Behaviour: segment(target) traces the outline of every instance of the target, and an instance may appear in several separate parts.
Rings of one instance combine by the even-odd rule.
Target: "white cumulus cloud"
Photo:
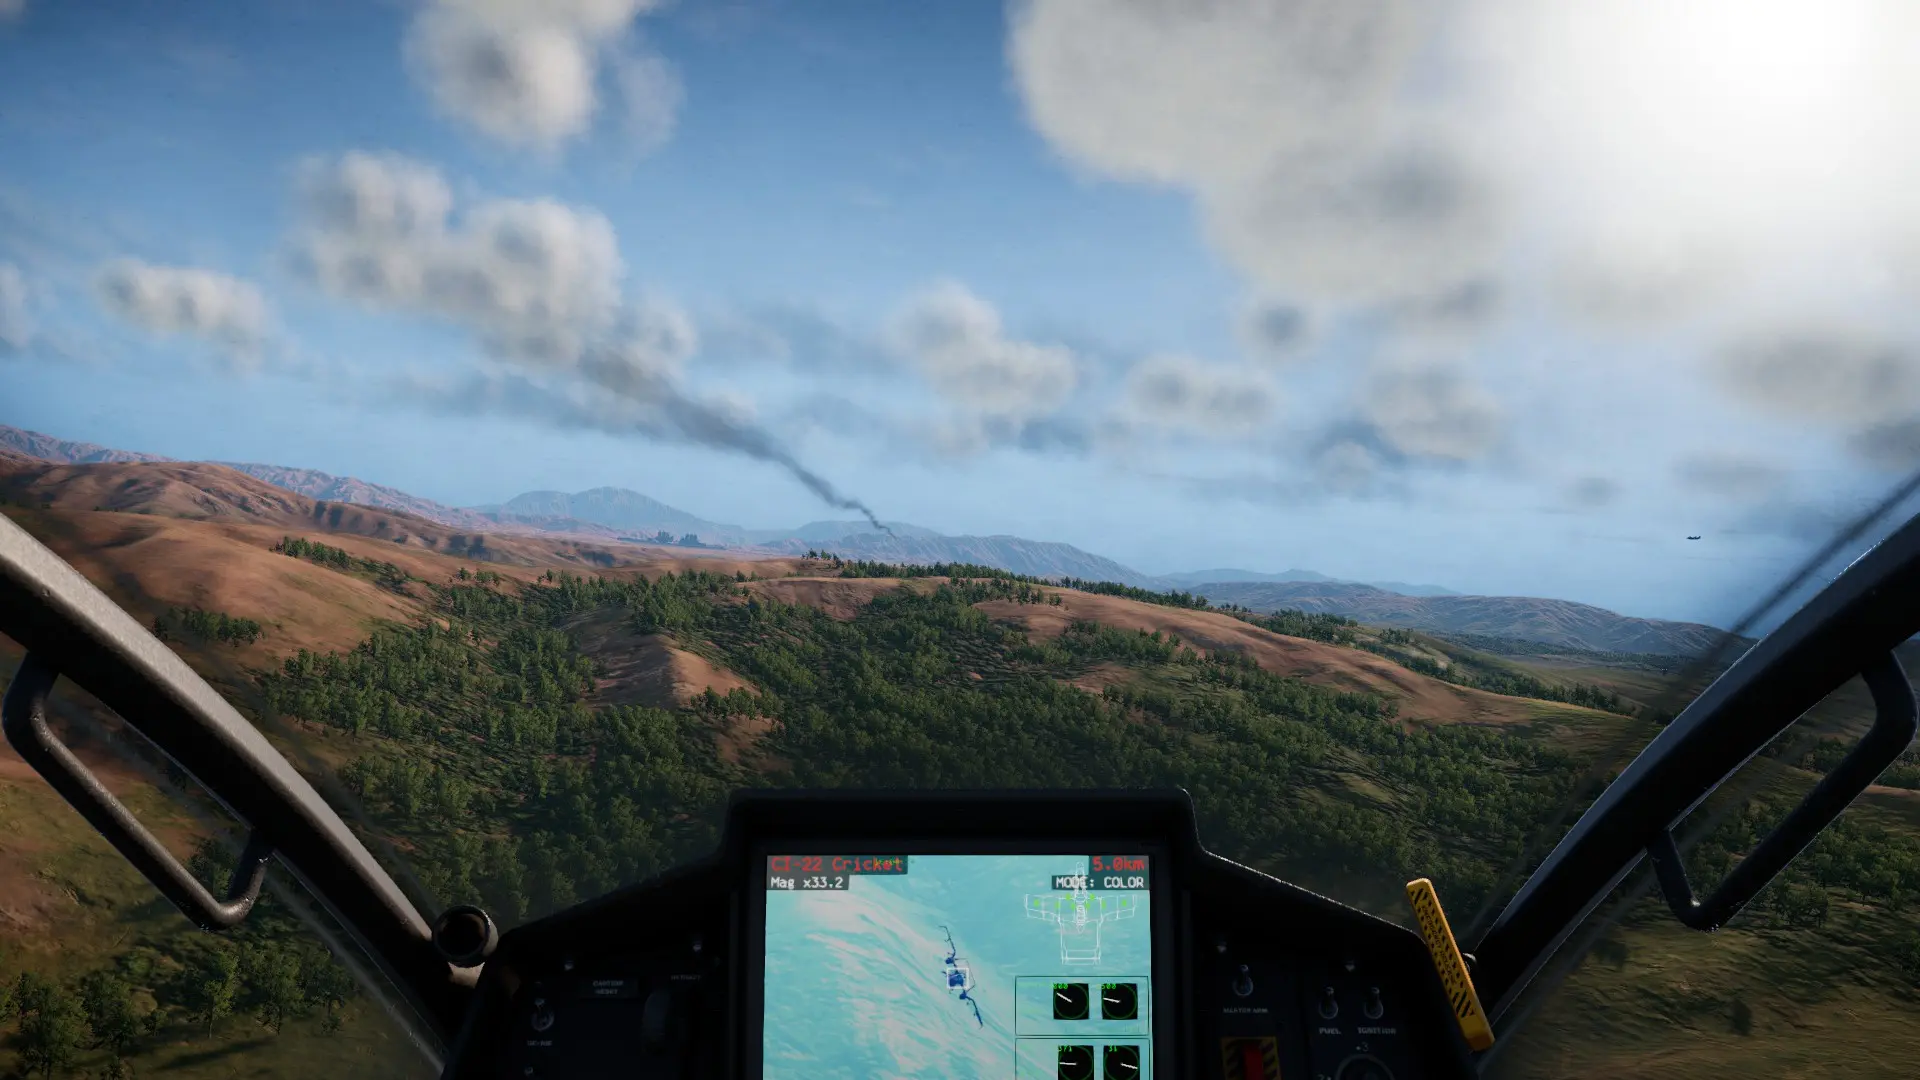
[[[911,302],[897,329],[900,348],[939,396],[949,403],[979,415],[1012,419],[1045,416],[1065,403],[1079,383],[1076,355],[1067,348],[1018,340],[1006,336],[998,313],[991,305],[959,284],[945,283],[923,293]]]
[[[622,316],[621,285],[624,269],[613,228],[600,213],[547,200],[481,200],[455,215],[451,190],[436,169],[404,158],[354,152],[335,160],[308,163],[301,188],[302,222],[292,242],[293,264],[300,274],[327,293],[373,307],[443,318],[477,331],[500,354],[563,365],[575,363],[589,339],[614,330]],[[691,339],[691,329],[683,321],[668,333]],[[683,356],[691,343],[675,345]]]
[[[1423,5],[1404,0],[1033,0],[1018,8],[1008,49],[1032,124],[1071,160],[1109,175],[1182,187],[1198,194],[1209,237],[1245,272],[1286,294],[1368,303],[1416,297],[1469,279],[1484,269],[1497,233],[1495,206],[1481,169],[1437,116],[1407,105],[1405,82],[1431,20]]]
[[[633,132],[648,150],[670,135],[681,98],[680,81],[666,61],[628,42],[636,19],[660,6],[658,0],[431,0],[416,15],[407,33],[406,52],[412,70],[442,111],[493,139],[511,147],[550,149],[589,130],[602,104],[602,73],[608,71]]]
[[[153,334],[194,336],[234,347],[252,347],[265,339],[269,322],[268,308],[257,287],[242,279],[197,268],[157,265],[125,257],[105,265],[96,279],[97,296],[106,310],[139,329]]]
[[[1193,198],[1205,238],[1246,278],[1251,295],[1286,298],[1275,323],[1259,308],[1240,327],[1250,353],[1283,360],[1294,340],[1293,309],[1335,326],[1357,315],[1450,371],[1440,400],[1392,389],[1441,379],[1433,373],[1362,379],[1359,412],[1405,418],[1417,431],[1381,433],[1410,455],[1452,458],[1495,441],[1499,407],[1466,379],[1467,361],[1507,328],[1573,339],[1629,327],[1721,333],[1739,369],[1707,346],[1693,356],[1738,402],[1818,421],[1866,460],[1891,461],[1906,453],[1910,375],[1894,373],[1920,351],[1904,317],[1920,304],[1920,66],[1911,62],[1920,8],[1903,0],[1706,0],[1678,5],[1615,0],[1543,4],[1472,0],[1016,0],[1005,51],[1030,124],[1070,166],[1098,176],[1171,189]],[[1836,302],[1850,313],[1832,332],[1894,339],[1872,359],[1841,349],[1817,379],[1800,362],[1754,353],[1749,340],[1782,318],[1816,318]],[[1539,385],[1502,387],[1502,398],[1552,396],[1556,373],[1538,369]]]

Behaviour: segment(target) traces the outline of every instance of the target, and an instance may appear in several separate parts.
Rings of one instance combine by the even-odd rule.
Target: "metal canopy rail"
[[[0,629],[28,651],[0,706],[0,724],[17,750],[172,902],[204,929],[225,929],[243,920],[257,897],[269,856],[288,870],[371,958],[431,1036],[444,1047],[459,1028],[476,974],[455,969],[436,946],[427,921],[336,813],[259,731],[174,653],[84,577],[6,517],[0,515]],[[43,717],[46,695],[60,675],[85,688],[192,778],[251,831],[226,902],[216,901],[52,734]]]
[[[1511,900],[1475,949],[1474,979],[1497,1025],[1567,938],[1641,861],[1651,853],[1669,904],[1684,924],[1712,931],[1730,918],[1779,872],[1914,739],[1915,693],[1891,652],[1920,629],[1920,517],[1915,517],[1852,563],[1834,581],[1740,658],[1657,736],[1583,814]],[[1876,724],[1847,757],[1770,836],[1764,839],[1705,903],[1694,900],[1671,831],[1736,771],[1822,699],[1856,675],[1865,675],[1876,706]]]

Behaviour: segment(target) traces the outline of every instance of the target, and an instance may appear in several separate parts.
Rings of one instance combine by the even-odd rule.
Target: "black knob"
[[[1233,981],[1232,988],[1235,995],[1241,997],[1250,996],[1254,988],[1253,980],[1251,979],[1247,965],[1239,965],[1239,973]]]
[[[468,905],[461,905],[449,909],[436,920],[431,932],[431,940],[437,952],[451,965],[462,968],[472,968],[483,964],[497,946],[499,938],[497,927],[482,909]]]
[[[641,1035],[643,1045],[647,1051],[654,1053],[662,1052],[679,1041],[679,1023],[674,996],[670,988],[663,986],[654,990],[649,994],[643,1007],[641,1018]]]
[[[1394,1080],[1392,1073],[1385,1064],[1374,1058],[1362,1055],[1350,1058],[1341,1065],[1336,1074],[1336,1080]]]
[[[1336,989],[1330,985],[1325,987],[1319,1006],[1319,1012],[1322,1017],[1330,1020],[1336,1018],[1340,1012]]]
[[[530,1021],[532,1028],[537,1032],[546,1032],[554,1025],[555,1016],[552,1010],[548,1008],[543,1000],[538,1000]]]
[[[1369,988],[1363,1004],[1363,1013],[1369,1019],[1377,1020],[1382,1016],[1384,1009],[1381,992],[1377,985]]]

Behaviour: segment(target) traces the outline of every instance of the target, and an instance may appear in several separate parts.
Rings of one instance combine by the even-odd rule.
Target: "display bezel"
[[[1173,938],[1175,933],[1173,871],[1170,849],[1165,845],[1131,840],[1075,837],[1060,839],[1042,838],[902,841],[898,838],[818,837],[762,841],[750,845],[745,907],[747,952],[741,1022],[743,1076],[758,1080],[764,1077],[765,964],[766,960],[767,862],[768,856],[822,854],[831,851],[877,855],[1010,855],[1073,856],[1103,854],[1147,856],[1149,863],[1150,944],[1152,999],[1152,1077],[1177,1076],[1177,1049],[1174,1045],[1176,996],[1173,985],[1175,969]]]

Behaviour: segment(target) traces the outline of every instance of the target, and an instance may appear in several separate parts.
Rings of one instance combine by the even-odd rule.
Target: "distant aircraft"
[[[1686,539],[1691,541],[1703,539],[1700,535],[1691,535],[1686,537]]]

